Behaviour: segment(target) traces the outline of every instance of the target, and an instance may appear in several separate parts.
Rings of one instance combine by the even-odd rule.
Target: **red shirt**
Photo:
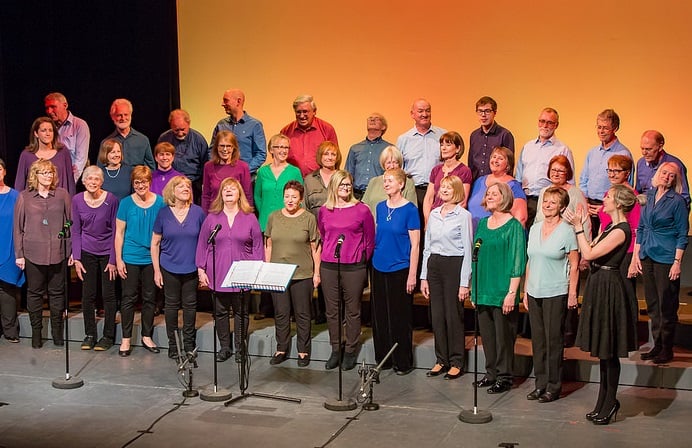
[[[281,129],[280,133],[289,137],[290,141],[290,148],[287,160],[290,164],[297,166],[300,170],[302,175],[304,176],[319,168],[316,158],[318,148],[321,143],[325,141],[330,141],[338,145],[337,135],[332,125],[321,119],[314,117],[312,124],[308,129],[302,129],[298,127],[295,120]]]

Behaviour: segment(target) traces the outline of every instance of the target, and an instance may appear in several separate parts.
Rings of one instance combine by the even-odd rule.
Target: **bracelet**
[[[510,290],[509,289],[508,294],[514,294],[517,292],[515,291]]]
[[[575,235],[583,234],[584,232],[584,230],[579,230],[581,231],[577,231],[576,230]]]
[[[673,262],[681,263],[681,259],[677,258],[673,260],[675,261]]]

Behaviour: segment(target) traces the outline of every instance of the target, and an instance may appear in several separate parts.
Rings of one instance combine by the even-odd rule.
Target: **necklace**
[[[107,167],[105,171],[108,176],[108,177],[113,179],[117,177],[118,176],[122,165],[118,167],[115,173],[115,175],[112,175],[110,174],[111,170],[110,171]]]
[[[390,208],[387,204],[388,213],[386,219],[386,221],[391,221],[392,215],[396,208]]]

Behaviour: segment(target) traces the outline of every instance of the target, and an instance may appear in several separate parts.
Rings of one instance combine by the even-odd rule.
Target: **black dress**
[[[576,344],[583,350],[600,359],[608,359],[616,357],[627,357],[629,351],[636,350],[636,338],[637,306],[627,296],[619,267],[629,247],[631,238],[630,226],[626,221],[606,229],[600,239],[604,239],[613,229],[619,228],[625,233],[626,239],[622,244],[609,253],[591,262],[591,270],[586,283],[583,294],[583,305],[576,340]]]

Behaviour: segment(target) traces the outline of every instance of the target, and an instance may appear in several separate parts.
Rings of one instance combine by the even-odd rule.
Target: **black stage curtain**
[[[99,142],[115,128],[108,114],[110,105],[115,98],[127,98],[134,104],[133,127],[148,136],[153,146],[161,132],[168,128],[167,119],[170,110],[180,106],[176,2],[172,0],[13,0],[5,3],[0,17],[0,156],[7,162],[8,170],[7,183],[12,186],[20,152],[28,143],[30,127],[34,119],[44,115],[43,98],[50,91],[59,91],[66,95],[71,112],[87,121],[91,129],[90,161],[95,164]]]

